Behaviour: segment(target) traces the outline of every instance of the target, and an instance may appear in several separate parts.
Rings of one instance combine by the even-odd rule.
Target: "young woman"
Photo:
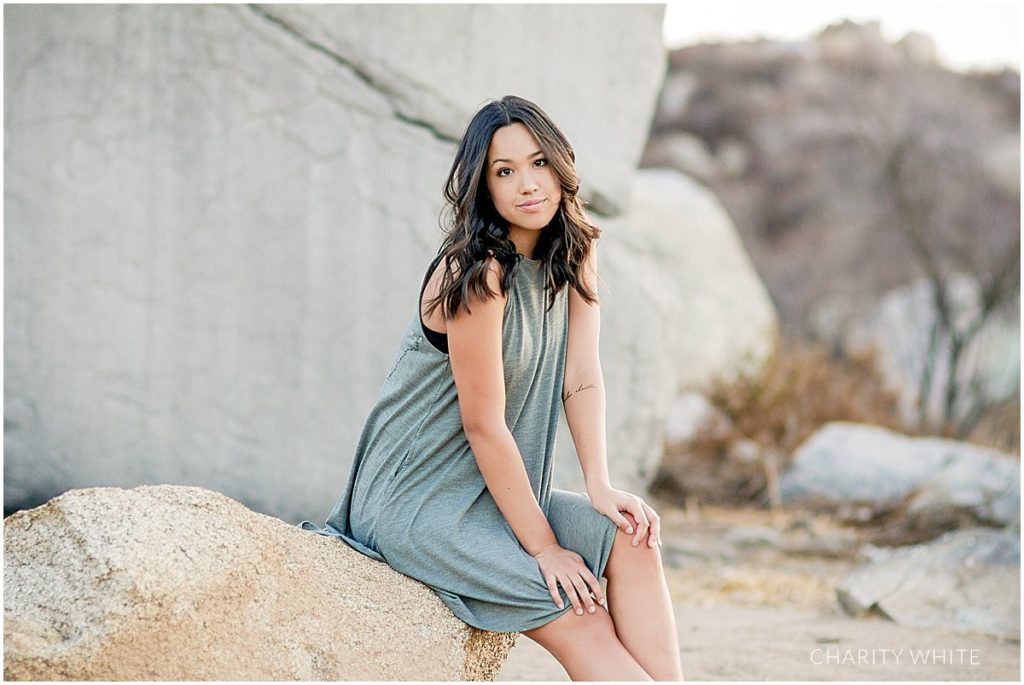
[[[338,537],[355,549],[431,587],[461,620],[479,629],[521,632],[547,649],[575,680],[682,680],[677,633],[661,561],[659,515],[640,497],[610,486],[605,450],[605,395],[598,353],[599,319],[595,242],[601,231],[587,220],[578,192],[574,148],[538,105],[513,95],[486,104],[472,119],[460,142],[444,191],[450,217],[446,237],[423,278],[417,306],[359,440],[347,485],[322,529],[302,520],[301,528]],[[587,495],[551,488],[553,450],[561,402],[585,474]],[[607,577],[606,594],[598,580]]]

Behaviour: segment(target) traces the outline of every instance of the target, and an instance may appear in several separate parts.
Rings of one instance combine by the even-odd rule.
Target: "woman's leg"
[[[564,668],[572,681],[652,681],[651,677],[637,662],[616,636],[611,615],[599,604],[596,612],[577,615],[572,608],[557,618],[542,626],[521,633],[543,646]]]
[[[617,531],[605,572],[607,580],[606,599],[616,633],[620,641],[636,660],[656,681],[679,681],[684,680],[673,608],[662,564],[660,547],[649,548],[646,537],[635,548],[632,544],[636,529],[636,521],[630,513],[622,512],[634,529],[634,535],[627,535],[621,528]]]

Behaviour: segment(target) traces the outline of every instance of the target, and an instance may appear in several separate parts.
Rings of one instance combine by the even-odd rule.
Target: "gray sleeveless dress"
[[[488,490],[462,428],[458,399],[448,355],[424,337],[418,301],[375,404],[361,430],[347,484],[322,528],[305,520],[298,524],[302,529],[339,538],[360,552],[430,586],[459,619],[477,628],[501,632],[522,632],[548,623],[573,608],[564,589],[557,583],[564,607],[557,607],[536,561],[521,545]],[[541,260],[520,259],[503,318],[502,348],[506,399],[505,418],[522,455],[533,492],[561,546],[579,553],[598,579],[604,572],[616,531],[613,521],[593,508],[587,495],[550,487],[567,341],[568,286],[558,295],[551,310],[546,312],[545,271]],[[425,286],[437,261],[436,257],[422,282]]]

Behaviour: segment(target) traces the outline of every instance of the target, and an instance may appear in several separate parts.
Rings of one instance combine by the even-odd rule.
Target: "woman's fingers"
[[[578,596],[578,591],[571,579],[571,574],[566,573],[560,576],[560,582],[568,597],[575,613],[579,615],[583,613],[582,606],[582,602]]]
[[[624,515],[624,510],[621,510],[615,513],[617,517],[613,519],[617,526],[618,526],[628,534],[632,534],[635,529],[633,518],[629,518]]]
[[[648,538],[648,546],[652,547],[660,545],[661,531],[660,517],[652,507],[644,503],[644,507],[651,526],[650,532]]]
[[[578,571],[570,575],[570,579],[574,586],[580,601],[577,605],[576,613],[582,615],[585,611],[591,613],[596,612],[596,607],[587,587],[587,584]]]
[[[548,587],[554,599],[555,603],[559,608],[563,608],[564,604],[557,590],[556,581],[561,584],[577,614],[581,614],[581,602],[576,595],[577,590],[574,584],[553,573],[548,579]],[[563,578],[569,578],[568,573]]]
[[[581,556],[573,562],[575,567],[570,567],[565,571],[546,571],[544,575],[545,581],[556,605],[560,608],[564,608],[564,603],[558,591],[558,583],[562,586],[576,614],[581,616],[585,613],[596,613],[598,604],[605,604],[606,600],[598,578],[590,570]]]
[[[595,599],[598,604],[605,604],[605,598],[601,586],[600,581],[586,566],[584,570],[581,574],[589,584],[594,595]]]
[[[633,546],[637,546],[649,530],[650,524],[644,511],[643,503],[639,498],[635,504],[635,509],[631,507],[628,511],[633,517],[635,524],[634,528],[635,534],[632,542]]]
[[[640,500],[640,509],[641,515],[639,516],[630,511],[636,524],[637,531],[632,544],[637,547],[645,536],[647,536],[648,546],[652,547],[661,544],[661,530],[660,517],[652,507],[642,500]]]
[[[549,591],[550,591],[556,605],[560,608],[564,606],[558,591],[556,583],[556,578],[554,574],[546,574],[545,578]]]

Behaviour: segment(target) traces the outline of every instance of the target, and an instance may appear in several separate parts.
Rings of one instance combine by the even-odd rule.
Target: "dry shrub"
[[[741,376],[732,382],[713,382],[707,396],[711,404],[725,413],[733,426],[735,434],[751,439],[766,447],[772,447],[787,455],[825,423],[838,420],[868,423],[905,431],[898,418],[896,394],[885,389],[875,350],[855,357],[837,354],[824,344],[800,341],[781,344],[776,353],[767,359],[759,376]]]
[[[988,407],[966,438],[971,442],[995,448],[1020,457],[1021,424],[1020,419],[1021,404],[1019,396],[993,404]]]
[[[686,444],[667,444],[664,461],[650,488],[656,493],[675,498],[694,496],[703,501],[736,504],[766,501],[765,456],[774,461],[779,472],[784,469],[798,445],[827,422],[841,420],[874,424],[912,433],[899,423],[896,395],[885,388],[874,351],[855,356],[839,355],[823,344],[804,341],[784,341],[756,374],[742,374],[733,380],[716,380],[703,394],[728,419],[707,421]],[[751,456],[751,445],[756,444],[759,454]]]

